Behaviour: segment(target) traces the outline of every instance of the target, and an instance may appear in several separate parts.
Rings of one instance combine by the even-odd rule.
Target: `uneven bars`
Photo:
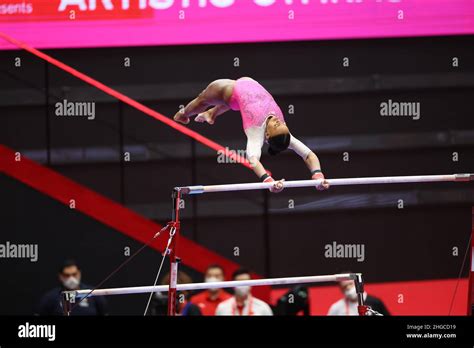
[[[273,285],[296,284],[331,282],[336,282],[346,280],[355,280],[360,273],[347,273],[343,274],[312,276],[258,279],[250,280],[234,281],[212,282],[200,283],[178,284],[177,287],[177,291],[190,290],[197,290],[219,288],[230,288],[242,286],[256,286]],[[145,286],[102,289],[97,289],[93,291],[89,289],[72,291],[64,291],[63,294],[75,295],[74,298],[101,296],[117,295],[136,294],[156,292],[166,292],[170,289],[168,285],[161,285],[157,286]]]
[[[352,178],[326,179],[330,186],[362,185],[369,184],[394,184],[411,183],[434,182],[465,182],[474,180],[474,174],[450,174],[448,175],[429,175],[407,176],[372,177]],[[243,191],[250,190],[269,189],[274,183],[270,182],[268,183],[244,183],[236,184],[187,186],[183,187],[176,187],[175,190],[180,190],[182,194],[198,194],[216,192]],[[295,181],[283,181],[283,188],[313,187],[320,184],[322,180],[297,180]]]

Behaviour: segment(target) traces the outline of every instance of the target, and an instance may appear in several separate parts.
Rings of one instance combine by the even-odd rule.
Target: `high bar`
[[[242,286],[255,286],[274,285],[299,284],[329,282],[336,282],[346,280],[355,280],[361,273],[346,273],[344,274],[325,275],[315,276],[289,277],[285,278],[275,278],[259,279],[236,281],[211,282],[201,283],[177,284],[177,291],[190,290],[198,290],[218,288],[230,288]],[[161,285],[157,286],[145,286],[102,289],[97,289],[93,291],[89,289],[70,291],[66,291],[63,293],[73,294],[75,298],[101,296],[117,295],[136,294],[156,292],[166,292],[170,289],[168,285]]]
[[[336,186],[378,184],[395,184],[412,183],[435,182],[464,182],[474,180],[474,174],[449,174],[447,175],[429,175],[407,176],[370,177],[352,178],[326,179],[330,186]],[[198,194],[216,192],[243,191],[250,190],[269,189],[274,183],[243,183],[235,184],[187,186],[174,188],[184,194]],[[320,184],[321,180],[297,180],[295,181],[283,181],[283,188],[313,187]]]

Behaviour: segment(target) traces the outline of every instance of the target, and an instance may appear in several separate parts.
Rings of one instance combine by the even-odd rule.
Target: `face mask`
[[[345,297],[349,300],[356,300],[357,298],[357,293],[355,287],[352,287],[348,289],[344,292]]]
[[[241,297],[243,297],[249,294],[250,292],[251,287],[249,286],[242,286],[240,287],[234,288],[235,295]]]
[[[79,279],[78,279],[74,277],[70,277],[63,281],[63,285],[66,289],[71,290],[77,289],[80,283]]]
[[[207,277],[206,279],[205,277],[205,282],[208,283],[217,282],[222,281],[216,277]],[[212,288],[214,289],[209,289],[207,290],[211,293],[216,293],[220,290],[216,288]]]

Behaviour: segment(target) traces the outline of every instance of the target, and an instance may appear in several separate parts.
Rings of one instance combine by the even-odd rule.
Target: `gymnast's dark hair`
[[[280,134],[269,138],[268,141],[269,146],[268,151],[268,153],[273,156],[278,154],[283,151],[287,149],[290,143],[290,140],[291,136],[288,132],[287,134]]]

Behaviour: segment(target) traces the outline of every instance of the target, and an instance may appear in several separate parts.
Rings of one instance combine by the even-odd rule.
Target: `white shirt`
[[[261,153],[261,149],[265,141],[265,137],[266,119],[261,126],[257,127],[251,127],[247,128],[245,132],[247,137],[247,143],[246,154],[248,159],[255,157],[260,161]],[[290,134],[290,143],[288,148],[294,151],[305,160],[311,151],[307,146],[297,139]]]
[[[338,301],[331,305],[331,306],[328,312],[328,315],[332,315],[337,316],[335,315],[344,316],[355,316],[359,315],[358,310],[358,302],[348,301],[347,299],[343,298]],[[367,295],[368,294],[364,293],[364,300],[366,299]]]
[[[242,311],[237,308],[236,301],[234,296],[220,303],[217,307],[215,315],[226,316],[233,316],[246,315],[244,316],[253,315],[263,316],[265,315],[270,316],[274,315],[269,305],[261,300],[260,300],[250,295],[244,302],[244,306]]]

